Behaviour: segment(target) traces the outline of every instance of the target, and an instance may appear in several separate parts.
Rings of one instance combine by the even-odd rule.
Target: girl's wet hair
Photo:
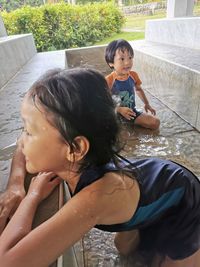
[[[70,146],[72,153],[77,146],[78,146],[74,139],[78,136],[83,136],[87,138],[90,144],[89,150],[80,166],[80,171],[83,169],[92,165],[101,165],[107,163],[111,160],[115,162],[117,157],[116,153],[120,151],[118,139],[119,128],[114,109],[115,108],[104,77],[97,71],[89,69],[82,69],[64,70],[57,69],[49,71],[36,82],[32,85],[27,96],[32,98],[36,106],[38,107],[38,103],[45,109],[45,115],[52,125],[57,128],[64,139]]]
[[[114,60],[115,54],[117,50],[118,49],[124,52],[126,49],[129,52],[132,57],[134,56],[134,52],[132,47],[127,41],[123,39],[118,39],[120,40],[115,40],[108,44],[105,51],[105,59],[110,68],[114,68],[112,67],[110,67],[109,63],[114,63]]]

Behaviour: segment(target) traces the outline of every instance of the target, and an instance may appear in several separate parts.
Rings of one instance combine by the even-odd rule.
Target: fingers
[[[59,184],[61,183],[62,179],[55,174],[56,173],[50,172],[40,172],[38,175],[32,178],[31,184],[29,188],[29,193],[33,190],[34,192],[37,191],[39,195],[43,195],[43,193],[49,191],[49,194],[52,189],[53,189]]]
[[[4,216],[0,215],[0,236],[3,231],[7,223],[8,217],[9,216]]]
[[[56,175],[56,174],[52,172],[39,172],[37,176],[33,177],[32,180],[41,179],[45,180],[46,181],[50,181],[57,176]]]
[[[51,179],[51,183],[53,187],[55,187],[61,183],[62,181],[63,180],[59,177],[55,177],[52,181]]]
[[[136,114],[133,110],[129,108],[125,108],[124,110],[124,114],[123,114],[126,119],[129,120],[134,119],[136,115]]]
[[[146,107],[144,108],[146,113],[148,113],[148,109],[151,113],[151,114],[155,116],[156,114],[156,113],[155,109],[154,109],[150,107]]]

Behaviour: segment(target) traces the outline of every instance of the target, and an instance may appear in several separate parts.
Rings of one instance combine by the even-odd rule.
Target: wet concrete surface
[[[10,163],[9,159],[11,158],[14,147],[12,144],[16,141],[21,132],[22,127],[22,123],[20,115],[20,110],[21,102],[23,97],[26,92],[35,81],[46,71],[53,68],[65,68],[65,62],[64,49],[59,51],[40,53],[36,54],[5,86],[0,89],[0,171],[1,175],[0,184],[0,191],[4,190],[6,186],[8,177]]]
[[[171,110],[158,99],[151,95],[148,88],[143,85],[152,106],[156,109],[157,115],[161,121],[160,131],[153,131],[134,126],[130,124],[122,124],[122,134],[125,144],[124,150],[122,154],[128,157],[142,158],[143,157],[158,157],[170,159],[179,162],[192,170],[196,175],[200,177],[200,133],[188,123]],[[55,67],[59,67],[64,68],[64,51],[55,51],[57,52],[40,53],[33,57],[15,77],[5,86],[0,91],[0,171],[1,175],[0,184],[0,191],[4,190],[6,186],[9,170],[10,160],[14,146],[4,148],[14,143],[21,130],[20,107],[21,101],[25,93],[34,81],[43,73],[48,69]],[[114,235],[94,229],[84,237],[84,251],[85,267],[110,267],[114,266],[119,267],[125,266],[138,267],[147,267],[148,265],[139,253],[129,258],[124,258],[120,257],[115,248],[113,242]],[[137,104],[138,108],[142,108],[141,102],[137,99]]]

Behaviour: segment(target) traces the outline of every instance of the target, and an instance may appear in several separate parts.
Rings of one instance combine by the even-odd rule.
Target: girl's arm
[[[135,89],[137,94],[144,104],[144,108],[147,113],[148,111],[149,110],[153,115],[157,115],[156,114],[155,108],[154,110],[150,105],[148,100],[141,86],[140,85],[136,85]]]
[[[24,155],[22,154],[22,150],[20,142],[18,142],[18,145],[15,152],[13,156],[11,167],[10,175],[7,187],[5,192],[0,195],[0,235],[3,230],[9,217],[11,217],[24,197],[25,196],[24,183],[24,179],[26,175],[25,162]]]
[[[137,206],[139,198],[139,188],[131,178],[125,179],[125,177],[119,179],[119,175],[110,173],[108,175],[82,190],[65,204],[54,216],[33,230],[31,232],[31,225],[34,214],[39,202],[48,195],[59,181],[55,180],[51,181],[52,173],[45,173],[34,178],[31,184],[27,195],[22,202],[0,238],[0,261],[3,267],[47,267],[62,254],[67,249],[75,243],[96,224],[105,224],[120,223],[129,220],[132,216]]]
[[[2,266],[7,267],[38,267],[47,266],[51,263],[68,248],[81,238],[83,235],[97,223],[97,217],[94,215],[96,211],[93,207],[94,205],[91,201],[91,199],[83,193],[76,196],[72,199],[55,215],[35,229],[31,231],[31,228],[34,215],[38,205],[42,199],[46,198],[49,193],[61,181],[57,178],[51,181],[53,174],[51,173],[47,173],[38,176],[37,178],[33,178],[28,194],[22,201],[16,212],[0,237],[0,261]],[[40,188],[42,182],[44,185],[42,191],[37,190],[37,183]]]

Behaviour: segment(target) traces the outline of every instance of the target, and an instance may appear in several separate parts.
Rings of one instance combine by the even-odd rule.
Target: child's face
[[[128,74],[131,69],[133,65],[133,56],[131,56],[129,52],[126,50],[117,49],[115,55],[114,59],[114,63],[110,63],[110,66],[113,67],[117,74],[122,76]]]
[[[35,106],[35,104],[26,96],[22,104],[21,113],[22,118],[24,122],[24,131],[22,135],[23,154],[24,154],[26,162],[26,168],[28,172],[33,173],[48,171],[51,171],[57,174],[65,170],[66,168],[66,152],[67,146],[60,134],[58,130],[51,125],[46,118],[44,111],[41,105]]]

